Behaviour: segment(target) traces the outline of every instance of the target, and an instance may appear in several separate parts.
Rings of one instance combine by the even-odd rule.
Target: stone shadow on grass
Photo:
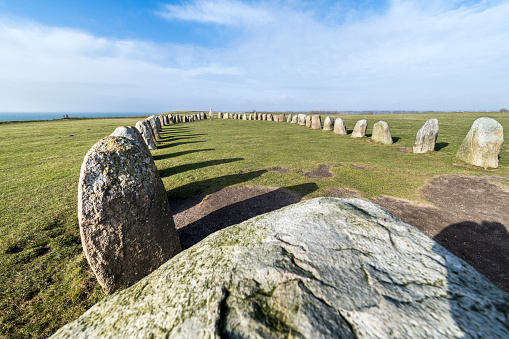
[[[167,177],[176,174],[188,171],[206,167],[213,166],[221,164],[235,162],[244,160],[244,158],[232,158],[230,159],[220,159],[201,162],[188,164],[172,167],[165,169],[159,171],[161,178]]]
[[[156,162],[156,160],[161,160],[165,159],[172,158],[193,153],[208,151],[212,151],[216,149],[200,149],[198,150],[193,150],[177,152],[165,154],[158,155],[154,155],[153,158]]]
[[[447,147],[450,144],[448,143],[443,142],[439,143],[436,143],[435,146],[435,151],[438,151],[442,149],[443,148]]]
[[[177,230],[179,235],[182,248],[184,250],[196,244],[212,233],[230,226],[237,224],[254,217],[299,202],[302,197],[297,192],[303,195],[316,191],[319,187],[314,183],[303,184],[276,189],[247,199],[235,202],[213,211]],[[206,198],[205,201],[209,210],[214,208]],[[227,197],[234,200],[242,199],[242,197]],[[232,192],[224,192],[227,196],[236,190],[232,189]],[[208,199],[218,199],[215,197],[208,197]]]
[[[206,141],[188,141],[190,142],[185,142],[171,143],[163,145],[157,145],[158,149],[163,149],[178,146],[188,144],[202,143]]]
[[[498,222],[492,222],[484,221],[480,224],[472,221],[466,221],[458,223],[452,224],[444,229],[433,239],[455,255],[464,260],[500,288],[509,293],[509,233],[504,225]]]

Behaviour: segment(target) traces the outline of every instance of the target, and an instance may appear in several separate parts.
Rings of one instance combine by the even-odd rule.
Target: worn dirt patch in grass
[[[508,182],[509,179],[493,176],[474,177],[472,176],[444,175],[433,178],[421,190],[421,194],[430,204],[426,205],[392,197],[383,197],[373,201],[385,208],[398,217],[421,230],[450,251],[470,264],[500,288],[509,293],[509,188],[496,182]]]
[[[319,178],[332,177],[333,175],[333,173],[329,170],[331,170],[331,166],[323,164],[320,164],[317,169],[309,172],[305,173],[306,176],[312,178]]]
[[[254,186],[238,186],[236,187],[228,187],[207,196],[199,195],[183,200],[171,201],[170,205],[174,214],[174,219],[183,249],[189,248],[211,234],[219,230],[239,223],[261,214],[267,213],[300,201],[301,196],[285,188]]]
[[[359,192],[347,188],[343,188],[336,187],[328,189],[324,192],[327,197],[348,198],[359,198],[361,197]]]
[[[397,147],[397,150],[404,153],[410,153],[411,151],[410,147]]]
[[[267,171],[271,171],[283,173],[289,173],[290,171],[290,169],[281,167],[277,166],[279,167],[275,167],[267,168]]]

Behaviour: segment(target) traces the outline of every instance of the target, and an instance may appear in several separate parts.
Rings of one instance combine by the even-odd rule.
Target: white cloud
[[[167,7],[167,19],[211,24],[213,30],[220,24],[231,29],[230,39],[224,48],[191,45],[165,44],[135,40],[121,40],[97,37],[85,32],[0,19],[0,111],[18,110],[23,111],[162,111],[176,109],[206,109],[211,106],[223,110],[289,110],[332,109],[337,110],[400,109],[417,110],[496,109],[507,106],[509,56],[509,3],[505,1],[458,1],[432,0],[427,7],[416,0],[392,0],[385,10],[358,17],[335,6],[326,16],[299,1],[253,3],[199,0],[179,6]]]
[[[195,21],[203,23],[208,23],[233,26],[266,23],[274,20],[270,13],[260,6],[250,6],[239,1],[225,0],[214,1],[206,0],[198,0],[196,1],[187,3],[183,5],[166,5],[164,11],[160,12],[159,15],[170,20],[175,19],[187,21]]]

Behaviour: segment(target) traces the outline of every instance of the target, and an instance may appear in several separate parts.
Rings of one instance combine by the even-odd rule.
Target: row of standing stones
[[[94,306],[81,317],[58,330],[53,338],[128,337],[133,338],[158,337],[316,337],[366,338],[401,337],[509,337],[509,297],[466,263],[449,252],[412,226],[403,222],[375,204],[361,199],[316,198],[257,217],[215,233],[189,249],[182,252],[163,184],[149,150],[153,148],[163,125],[207,118],[203,114],[192,116],[153,116],[137,123],[135,127],[119,127],[109,136],[100,140],[86,154],[81,170],[78,194],[78,213],[83,247],[88,261],[105,292],[117,292]],[[311,123],[317,118],[309,117]]]
[[[500,123],[491,118],[484,117],[476,120],[466,136],[457,153],[458,158],[468,164],[485,168],[497,168],[500,150],[503,144],[503,128]],[[343,119],[326,117],[322,125],[321,116],[301,114],[289,115],[282,114],[275,116],[269,113],[240,114],[224,113],[219,112],[217,118],[251,120],[262,120],[294,123],[317,130],[332,131],[338,135],[347,135],[348,133]],[[434,151],[439,130],[438,119],[433,118],[427,120],[416,135],[413,147],[413,153],[423,153]],[[379,121],[373,125],[371,140],[378,143],[387,144],[393,144],[393,139],[388,124],[384,121]],[[357,122],[351,136],[355,138],[365,137],[368,125],[367,120],[363,119]]]

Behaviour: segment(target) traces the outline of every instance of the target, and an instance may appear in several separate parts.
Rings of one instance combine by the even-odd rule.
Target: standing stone
[[[151,117],[149,117],[145,119],[146,123],[149,125],[151,133],[152,133],[154,140],[157,140],[159,137],[158,130],[157,132],[157,127],[155,121],[155,119]]]
[[[413,153],[425,153],[429,151],[434,151],[437,138],[439,130],[439,126],[438,119],[434,118],[429,118],[425,123],[418,132],[415,139],[413,147]]]
[[[389,127],[387,123],[383,121],[379,121],[373,125],[373,130],[371,138],[374,142],[378,142],[384,144],[393,144],[393,141],[391,133]]]
[[[267,114],[262,114],[262,120],[267,120]]]
[[[335,120],[334,127],[334,133],[340,135],[347,135],[347,132],[345,124],[343,120],[344,119],[338,118]]]
[[[460,147],[457,153],[457,157],[461,160],[469,164],[485,168],[497,168],[500,150],[504,142],[502,125],[497,121],[491,118],[483,117],[475,120],[472,126]]]
[[[304,126],[311,128],[311,124],[312,118],[311,116],[306,116],[306,125]]]
[[[287,123],[291,123],[292,119],[292,114],[289,114],[286,120]]]
[[[280,116],[279,114],[279,118],[278,121],[281,122],[285,122],[285,114],[281,114]]]
[[[223,119],[228,119],[229,118],[229,114],[228,113],[224,113],[223,115]]]
[[[311,125],[310,127],[315,130],[320,130],[322,129],[321,116],[319,115],[313,115],[311,119]]]
[[[112,134],[109,135],[113,137],[113,136],[124,137],[130,139],[146,152],[148,154],[151,156],[148,146],[145,141],[141,134],[135,127],[131,126],[121,126],[116,128]]]
[[[353,132],[351,136],[355,138],[357,138],[364,137],[366,132],[367,126],[367,120],[363,119],[357,122],[354,128]]]
[[[298,117],[298,124],[301,126],[305,126],[306,124],[306,115],[304,114],[299,114]]]
[[[242,116],[242,120],[248,120],[247,115],[245,112]]]
[[[206,118],[206,116],[204,112],[201,112],[200,114],[200,118],[201,120],[205,120]]]
[[[122,137],[106,137],[95,144],[86,155],[81,168],[78,192],[78,213],[82,243],[86,257],[100,284],[107,293],[131,286],[181,251],[179,241],[168,202],[165,189],[153,160],[146,152],[130,139]]]
[[[291,122],[290,122],[291,124],[296,123],[298,124],[299,123],[299,119],[298,115],[294,115],[292,118]]]
[[[218,112],[218,119],[219,119],[223,118],[223,114],[220,112]]]
[[[326,117],[324,121],[323,130],[324,131],[333,131],[334,129],[334,120],[330,117]]]
[[[248,338],[509,338],[509,295],[495,286],[464,261],[455,256],[414,227],[400,220],[373,203],[359,199],[315,198],[288,206],[218,231],[169,261],[148,277],[129,289],[105,298],[76,320],[57,331],[54,338]]]
[[[255,111],[253,114],[253,116],[254,120],[258,120],[258,115]]]
[[[140,133],[142,137],[148,148],[148,149],[153,150],[157,149],[155,142],[146,121],[138,121],[136,124],[136,128]]]
[[[271,114],[267,114],[267,121],[273,121],[273,115]]]

